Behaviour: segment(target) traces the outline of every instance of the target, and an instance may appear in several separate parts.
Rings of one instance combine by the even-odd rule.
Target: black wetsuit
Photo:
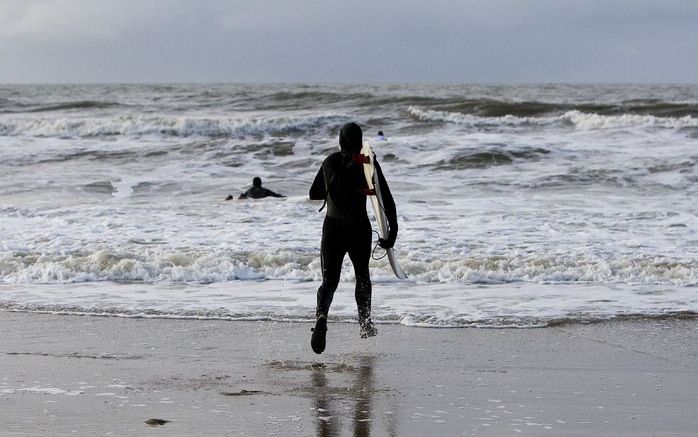
[[[327,315],[336,289],[338,285],[344,256],[348,253],[354,268],[356,279],[355,295],[360,323],[370,320],[372,286],[369,273],[369,262],[372,250],[372,229],[367,215],[366,202],[368,187],[365,179],[363,165],[349,150],[334,153],[326,158],[316,176],[309,193],[311,200],[326,200],[327,211],[323,226],[321,249],[321,265],[323,281],[317,292],[317,303],[316,316]],[[398,231],[395,203],[378,162],[374,161],[381,190],[383,205],[389,224],[391,247],[395,240]]]
[[[244,193],[241,194],[239,198],[242,199],[250,198],[255,199],[267,197],[271,196],[272,197],[284,197],[284,196],[267,189],[260,186],[253,186]]]

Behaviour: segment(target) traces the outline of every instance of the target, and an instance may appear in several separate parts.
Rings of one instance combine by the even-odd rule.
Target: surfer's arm
[[[326,200],[327,192],[324,179],[323,168],[321,167],[316,176],[313,182],[309,192],[309,196],[311,200]]]
[[[285,197],[285,196],[274,192],[270,190],[265,188],[265,194],[266,196],[277,197]]]
[[[374,163],[379,184],[381,191],[381,197],[383,202],[382,206],[388,219],[389,231],[388,239],[389,247],[392,247],[396,239],[398,231],[398,224],[397,219],[396,206],[388,184],[384,176],[381,168],[377,160],[374,160]]]

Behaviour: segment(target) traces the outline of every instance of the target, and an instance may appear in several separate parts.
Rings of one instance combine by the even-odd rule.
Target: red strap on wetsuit
[[[361,154],[352,154],[352,161],[362,164],[369,164],[371,163],[370,158],[369,156]],[[370,189],[366,187],[360,190],[362,194],[368,196],[372,195],[376,195],[375,189]]]
[[[352,161],[362,164],[370,164],[370,157],[366,155],[360,154],[352,154]]]

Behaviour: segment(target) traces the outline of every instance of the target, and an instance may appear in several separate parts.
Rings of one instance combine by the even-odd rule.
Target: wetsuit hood
[[[362,130],[358,124],[351,122],[343,125],[340,131],[339,140],[341,150],[346,152],[355,153],[359,153],[363,145],[362,138]]]

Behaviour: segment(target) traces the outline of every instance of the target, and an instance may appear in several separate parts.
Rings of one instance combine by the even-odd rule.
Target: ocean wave
[[[692,102],[667,102],[657,99],[632,99],[624,102],[620,105],[613,105],[610,109],[610,113],[626,113],[644,115],[652,115],[660,117],[668,117],[681,118],[687,116],[698,117],[698,103]],[[600,113],[600,111],[589,111]]]
[[[227,255],[190,252],[168,252],[148,251],[141,253],[100,250],[92,253],[66,255],[34,254],[18,254],[0,258],[0,274],[1,282],[10,283],[69,283],[102,281],[155,283],[163,281],[178,283],[202,283],[225,282],[235,280],[258,280],[270,276],[293,276],[293,271],[299,264],[282,254],[270,255],[253,254]]]
[[[418,105],[437,112],[451,112],[476,116],[486,118],[495,118],[508,116],[519,117],[537,117],[554,115],[577,109],[594,112],[607,110],[608,106],[601,105],[578,105],[529,101],[517,102],[485,98],[479,99],[460,99],[456,98],[438,99],[404,99],[411,106]]]
[[[685,116],[680,118],[664,117],[659,117],[652,115],[634,115],[630,114],[618,115],[604,115],[593,113],[587,113],[576,110],[566,112],[560,116],[540,117],[520,117],[512,115],[507,115],[496,117],[485,117],[457,112],[441,111],[426,109],[410,106],[407,110],[407,114],[415,120],[423,122],[434,122],[456,124],[471,128],[524,127],[543,127],[566,126],[581,130],[591,130],[612,129],[636,127],[650,128],[683,129],[698,127],[698,119],[691,116]]]
[[[484,145],[484,150],[471,150],[459,152],[449,159],[436,162],[433,166],[436,170],[460,170],[472,168],[486,168],[494,166],[513,164],[516,160],[527,161],[535,161],[550,153],[547,149],[535,147],[524,147],[514,148],[503,145]]]
[[[573,126],[578,129],[585,130],[613,129],[617,128],[638,127],[677,129],[691,128],[698,126],[698,119],[691,116],[685,116],[680,118],[666,117],[659,117],[652,115],[635,115],[631,114],[617,115],[603,115],[591,113],[585,113],[578,111],[571,111],[562,115],[560,118],[563,122]]]
[[[568,169],[566,173],[543,176],[539,177],[533,182],[527,182],[522,185],[531,188],[546,188],[562,186],[580,187],[587,185],[604,184],[619,187],[626,187],[636,185],[637,181],[633,175],[618,169],[601,169],[572,167]]]
[[[515,101],[491,99],[487,98],[479,99],[451,99],[435,99],[428,101],[421,99],[415,99],[410,105],[422,105],[427,104],[431,110],[453,112],[468,114],[484,117],[503,117],[508,115],[518,117],[536,117],[555,116],[570,112],[592,113],[607,116],[632,115],[649,115],[664,118],[668,117],[679,118],[689,116],[698,117],[698,104],[694,103],[666,102],[650,99],[636,99],[613,104],[595,103],[562,103],[535,101]]]
[[[111,136],[162,136],[185,137],[197,136],[206,137],[229,137],[272,134],[290,134],[329,125],[335,126],[345,118],[335,114],[320,114],[322,115],[233,118],[225,117],[201,117],[138,115],[130,115],[108,118],[28,118],[0,120],[0,136],[17,136],[73,138]]]
[[[500,256],[498,257],[474,257],[465,259],[422,261],[401,260],[404,270],[411,276],[426,282],[439,283],[473,283],[494,284],[518,282],[555,283],[610,283],[690,286],[698,284],[698,261],[677,261],[661,259],[633,258],[622,258],[606,260],[562,256],[558,257],[514,257]]]
[[[79,100],[77,101],[70,101],[50,103],[40,104],[27,104],[14,102],[11,104],[2,105],[1,113],[33,113],[59,111],[80,110],[103,109],[124,106],[118,102],[87,100]]]
[[[478,128],[507,126],[514,127],[548,124],[556,120],[553,118],[523,118],[510,115],[499,117],[483,117],[471,114],[467,114],[456,112],[433,110],[411,106],[407,108],[407,114],[415,120],[423,122],[438,122],[462,125],[472,128]]]
[[[317,107],[318,104],[334,104],[340,101],[344,104],[348,101],[356,100],[357,101],[364,101],[371,98],[371,94],[366,92],[343,92],[339,91],[335,92],[325,90],[321,90],[299,89],[301,90],[287,90],[275,92],[266,96],[260,103],[258,100],[257,104],[267,105],[277,109],[286,108],[309,107]]]
[[[698,117],[698,103],[690,101],[682,102],[648,98],[640,98],[614,102],[587,101],[583,102],[524,100],[491,97],[479,97],[469,98],[449,92],[441,96],[430,94],[418,94],[395,90],[371,88],[342,88],[332,89],[321,87],[301,87],[294,89],[286,89],[265,94],[261,99],[256,96],[251,101],[260,108],[272,108],[315,107],[319,104],[348,106],[353,105],[369,108],[378,106],[382,107],[403,108],[407,106],[418,106],[429,110],[467,114],[488,118],[509,116],[520,117],[541,117],[556,116],[573,111],[603,115],[647,115],[679,118],[687,116]]]
[[[279,279],[311,281],[320,279],[319,263],[316,254],[290,250],[278,252],[204,252],[193,250],[177,252],[147,244],[139,244],[142,248],[127,252],[100,250],[90,253],[56,254],[23,253],[7,254],[0,257],[0,283],[69,283],[103,281],[128,282],[214,283],[241,280]],[[504,256],[422,260],[408,256],[399,259],[410,279],[424,283],[463,284],[495,284],[521,282],[552,283],[611,283],[692,286],[698,284],[698,261],[680,261],[661,258],[621,258],[606,260],[571,257],[508,257]],[[372,263],[375,277],[392,278],[387,260]],[[344,271],[343,280],[353,280],[353,271]]]

